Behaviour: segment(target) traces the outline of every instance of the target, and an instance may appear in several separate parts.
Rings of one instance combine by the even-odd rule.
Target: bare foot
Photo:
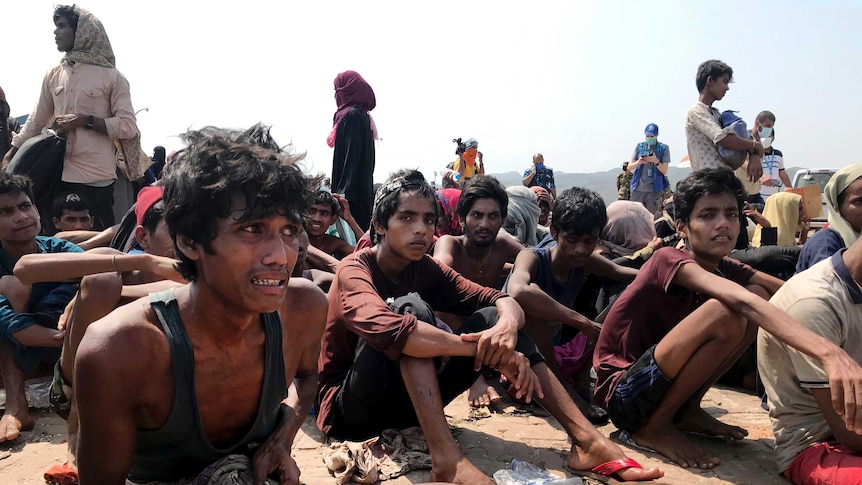
[[[723,423],[698,406],[695,408],[691,408],[682,415],[677,427],[682,431],[702,434],[707,436],[728,438],[734,440],[743,440],[749,433],[743,428]]]
[[[649,448],[661,454],[684,468],[693,467],[693,468],[710,469],[720,464],[720,460],[707,452],[690,441],[686,435],[673,425],[656,429],[651,429],[645,424],[637,432],[633,433],[632,437],[636,444]]]
[[[627,458],[623,450],[610,440],[597,432],[595,432],[595,440],[585,448],[573,444],[566,462],[567,467],[574,471],[588,472],[597,466],[606,462]],[[618,471],[616,475],[623,481],[642,481],[653,480],[663,477],[664,473],[658,468],[643,469],[639,468],[629,468]]]
[[[442,482],[465,485],[494,485],[494,482],[486,475],[472,464],[467,458],[462,456],[459,461],[455,463],[454,467],[441,467],[433,466],[430,479],[434,482]]]
[[[479,376],[479,377],[470,388],[467,400],[471,407],[488,407],[492,404],[500,400],[501,398],[494,387],[488,384],[483,376]]]
[[[3,415],[0,419],[0,442],[15,440],[23,429],[24,431],[33,429],[35,425],[35,421],[30,416],[28,412],[20,416],[8,413]]]

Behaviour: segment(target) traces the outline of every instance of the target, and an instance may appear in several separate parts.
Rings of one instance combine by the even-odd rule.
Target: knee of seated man
[[[81,299],[85,301],[91,299],[95,299],[100,302],[111,301],[116,303],[121,296],[123,283],[120,277],[115,273],[103,273],[85,276],[81,281],[80,288]]]
[[[26,305],[30,297],[32,286],[23,284],[15,275],[7,275],[0,278],[0,294],[6,298],[15,305],[16,303],[21,302]]]
[[[710,299],[702,305],[701,309],[704,315],[709,316],[705,320],[708,332],[712,333],[713,337],[733,341],[739,341],[744,337],[747,327],[747,320],[740,314],[716,299]]]

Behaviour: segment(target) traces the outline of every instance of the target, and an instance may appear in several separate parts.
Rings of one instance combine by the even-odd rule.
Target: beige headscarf
[[[834,174],[824,188],[824,192],[828,213],[827,219],[829,224],[829,228],[834,230],[839,233],[845,243],[845,247],[849,247],[854,244],[861,234],[855,231],[846,219],[840,216],[838,200],[838,196],[851,184],[862,176],[862,164],[852,164],[844,167]]]
[[[797,245],[796,234],[800,228],[799,220],[800,216],[800,204],[803,198],[797,194],[789,192],[778,192],[768,197],[762,214],[777,230],[777,246],[790,247]],[[761,247],[762,230],[761,226],[757,226],[752,241],[752,246]]]
[[[115,57],[106,32],[102,24],[93,14],[77,6],[73,6],[74,12],[79,16],[73,48],[64,58],[66,62],[88,64],[111,68],[115,68]]]

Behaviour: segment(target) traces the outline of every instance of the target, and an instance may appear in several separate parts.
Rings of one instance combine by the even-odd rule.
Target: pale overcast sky
[[[684,116],[697,97],[695,75],[699,62],[718,58],[733,66],[735,82],[718,109],[735,109],[751,125],[757,113],[767,108],[777,115],[775,146],[784,152],[787,166],[837,167],[856,162],[854,141],[860,133],[862,101],[852,93],[862,84],[859,62],[862,1],[647,1],[488,2],[262,1],[219,2],[90,0],[79,4],[102,20],[111,39],[119,70],[130,80],[134,108],[150,108],[137,116],[145,152],[160,144],[171,150],[181,146],[175,135],[189,128],[207,125],[246,127],[258,121],[272,125],[277,140],[307,153],[306,167],[315,172],[330,172],[332,152],[325,144],[335,107],[332,82],[338,72],[350,69],[360,72],[375,90],[378,106],[373,112],[381,138],[377,150],[376,181],[400,167],[420,167],[428,177],[454,158],[453,137],[477,138],[489,172],[524,171],[536,151],[544,153],[547,166],[563,172],[598,172],[618,167],[629,156],[648,122],[660,125],[659,139],[669,145],[674,164],[685,155]],[[53,38],[52,13],[56,0],[20,0],[4,16],[5,60],[0,79],[15,116],[29,113],[37,98],[44,73],[61,59]]]

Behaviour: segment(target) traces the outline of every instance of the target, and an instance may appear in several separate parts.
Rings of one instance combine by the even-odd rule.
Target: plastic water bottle
[[[498,485],[583,485],[582,479],[578,477],[564,478],[558,477],[551,474],[546,470],[531,463],[516,459],[512,461],[510,469],[501,469],[494,473],[493,477]]]

